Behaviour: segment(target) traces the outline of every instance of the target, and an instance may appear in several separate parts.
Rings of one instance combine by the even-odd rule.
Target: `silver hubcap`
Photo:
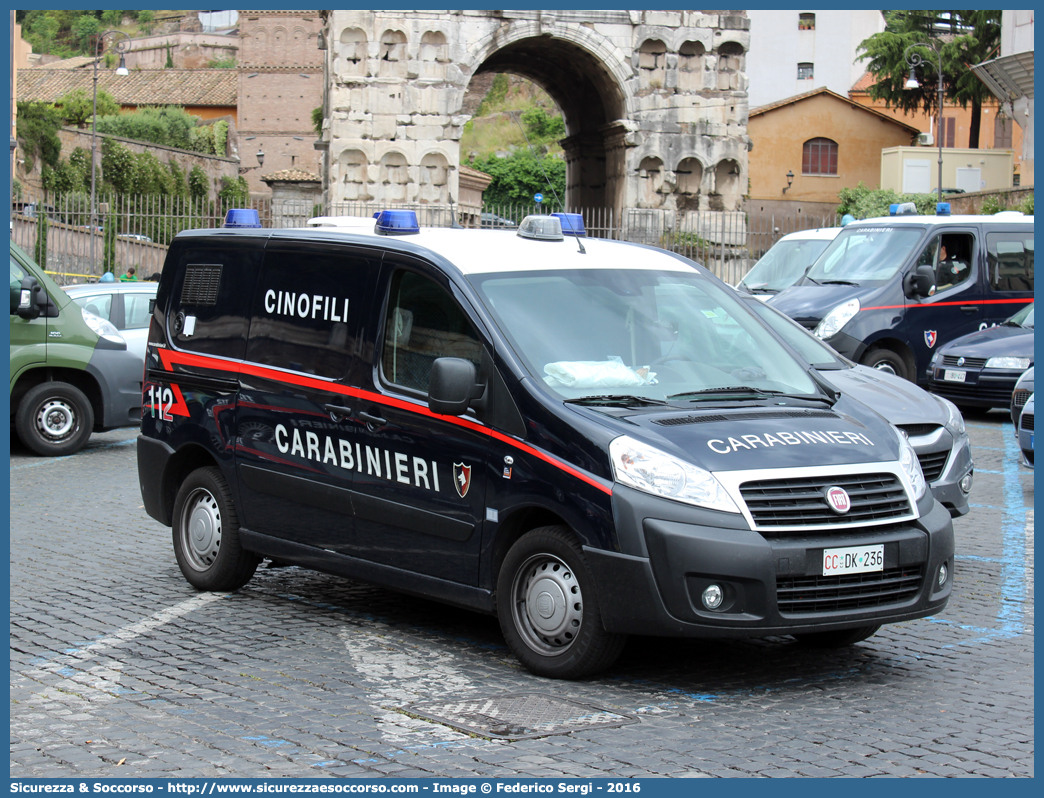
[[[898,376],[896,371],[892,365],[885,361],[875,364],[875,370],[880,370],[884,372]]]
[[[191,567],[199,571],[205,571],[214,563],[219,553],[221,542],[221,517],[218,503],[211,493],[203,489],[197,489],[192,494],[186,504],[187,509],[182,523],[181,534],[184,552]]]
[[[76,418],[74,409],[66,400],[54,398],[48,400],[42,404],[37,415],[37,427],[44,436],[51,440],[59,440],[67,437],[76,429]]]
[[[512,607],[515,625],[530,648],[546,657],[564,653],[574,642],[582,624],[583,612],[582,594],[578,583],[570,568],[561,560],[549,554],[538,554],[528,559],[516,573],[512,590],[514,600]]]

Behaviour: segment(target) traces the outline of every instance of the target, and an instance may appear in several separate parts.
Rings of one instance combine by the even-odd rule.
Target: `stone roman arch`
[[[749,22],[742,12],[657,11],[328,11],[324,12],[327,87],[324,102],[324,198],[331,204],[372,195],[374,202],[453,203],[459,199],[460,138],[473,104],[468,91],[482,74],[502,72],[523,76],[544,88],[562,109],[567,133],[562,142],[567,164],[566,204],[573,209],[606,208],[619,214],[629,208],[659,208],[669,211],[738,210],[746,182],[748,141],[745,54],[749,44]]]

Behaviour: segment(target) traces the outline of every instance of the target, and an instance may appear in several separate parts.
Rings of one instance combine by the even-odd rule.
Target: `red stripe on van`
[[[171,367],[178,364],[253,376],[367,400],[431,418],[435,418],[485,435],[533,456],[610,495],[612,491],[611,483],[582,471],[561,460],[515,438],[467,419],[436,414],[426,407],[413,402],[402,400],[320,379],[244,362],[219,357],[158,348],[157,351],[165,370],[170,371],[172,379],[177,378]]]
[[[996,304],[1007,304],[1018,303],[1027,304],[1033,302],[1033,298],[1022,298],[1019,299],[982,300],[975,302],[963,302],[959,301],[930,303],[920,303],[908,305],[895,305],[866,307],[861,309],[863,311],[886,309],[893,309],[926,307],[957,306],[966,306]]]

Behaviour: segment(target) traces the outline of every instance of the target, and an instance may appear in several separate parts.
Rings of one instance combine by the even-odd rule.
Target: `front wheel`
[[[906,363],[900,355],[888,349],[879,348],[868,351],[861,361],[863,365],[885,372],[890,373],[907,380],[911,379]]]
[[[855,644],[867,639],[873,635],[880,629],[880,625],[871,625],[857,628],[793,635],[799,642],[807,646],[815,648],[839,648]]]
[[[40,384],[29,390],[19,403],[15,420],[18,437],[30,449],[37,454],[45,456],[61,456],[71,454],[81,449],[91,435],[94,422],[93,410],[89,401],[82,391],[68,383],[53,381]]]
[[[192,472],[181,485],[174,506],[172,532],[176,559],[186,580],[199,590],[228,591],[238,589],[251,579],[261,559],[242,549],[240,544],[238,516],[227,483],[217,467],[206,467]]]
[[[608,632],[604,629],[594,583],[581,549],[564,526],[549,526],[532,530],[521,537],[510,549],[501,567],[497,587],[497,609],[501,627],[509,647],[526,668],[537,675],[555,678],[574,679],[590,675],[609,667],[619,655],[626,640],[625,636]]]

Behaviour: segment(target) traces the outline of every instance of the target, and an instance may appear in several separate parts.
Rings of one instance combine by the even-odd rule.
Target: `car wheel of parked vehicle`
[[[61,382],[53,381],[38,385],[28,391],[19,404],[16,417],[16,431],[21,441],[36,454],[47,456],[58,456],[71,454],[79,450],[87,441],[92,431],[94,422],[92,406],[86,396],[75,386]]]
[[[176,499],[173,516],[173,544],[177,561],[187,581],[199,590],[219,591],[236,590],[251,579],[261,559],[243,550],[240,544],[238,518],[227,483],[217,467],[206,467],[192,472],[182,484]]]
[[[626,640],[625,636],[607,632],[602,626],[600,610],[593,581],[580,547],[563,526],[547,526],[525,533],[510,549],[501,567],[497,583],[498,615],[503,633],[512,651],[527,668],[538,675],[556,678],[574,679],[589,675],[608,667],[616,660]]]
[[[800,634],[793,635],[799,642],[809,647],[822,648],[838,648],[848,646],[865,640],[872,636],[880,629],[880,624],[862,627],[824,632]]]
[[[863,365],[896,375],[904,379],[910,379],[906,365],[902,357],[890,350],[882,348],[868,350],[861,361]]]

